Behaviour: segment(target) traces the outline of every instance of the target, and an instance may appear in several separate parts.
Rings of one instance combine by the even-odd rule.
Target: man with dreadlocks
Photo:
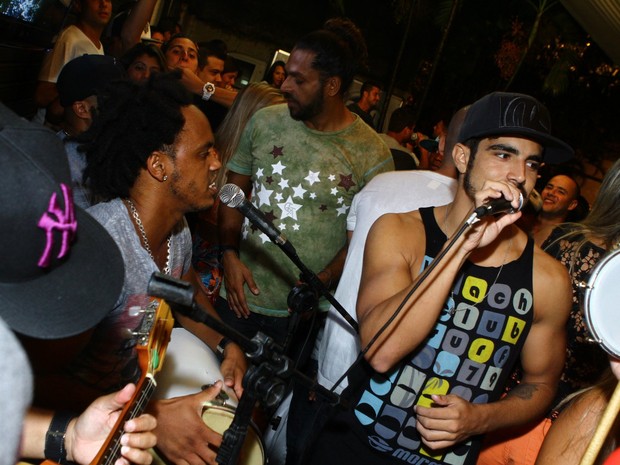
[[[335,18],[327,21],[323,29],[310,33],[297,42],[286,65],[288,76],[280,88],[288,104],[270,106],[257,112],[245,128],[236,151],[228,164],[228,181],[237,185],[248,195],[252,192],[252,199],[256,206],[262,208],[295,246],[300,257],[309,268],[318,272],[318,276],[327,287],[335,285],[340,275],[346,254],[346,214],[354,196],[374,175],[395,169],[389,149],[361,119],[346,108],[344,97],[359,66],[366,60],[366,45],[360,30],[349,20]],[[218,232],[222,246],[225,277],[223,293],[227,301],[217,310],[241,332],[251,337],[260,330],[282,345],[286,340],[289,327],[288,293],[297,281],[299,272],[295,265],[257,229],[243,224],[243,216],[236,210],[222,207],[219,211]],[[325,311],[329,307],[326,301],[319,304]]]
[[[191,97],[180,82],[178,74],[159,74],[143,85],[123,81],[100,96],[100,112],[88,134],[86,176],[90,181],[93,194],[103,201],[88,210],[110,233],[121,249],[125,265],[125,280],[121,296],[106,318],[96,328],[63,377],[62,390],[54,393],[56,403],[64,407],[75,408],[103,393],[110,392],[137,378],[140,373],[134,341],[126,333],[140,326],[144,313],[131,311],[137,307],[144,308],[152,299],[147,294],[148,280],[153,272],[161,271],[174,277],[197,283],[191,264],[191,239],[184,213],[206,209],[212,206],[216,192],[214,180],[221,166],[208,120],[198,108],[191,104]],[[152,402],[148,410],[158,418],[157,440],[159,450],[172,462],[215,463],[216,452],[208,446],[218,447],[222,437],[205,426],[200,416],[203,404],[217,395],[223,384],[219,381],[215,387],[194,395]],[[245,356],[237,344],[229,343],[224,346],[221,368],[224,383],[242,395],[241,380],[246,368]],[[175,314],[176,321],[200,338],[213,350],[225,344],[222,335],[179,314]],[[215,314],[205,295],[197,291],[196,300],[209,311]]]

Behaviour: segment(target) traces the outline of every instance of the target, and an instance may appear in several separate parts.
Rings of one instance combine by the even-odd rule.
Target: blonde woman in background
[[[222,166],[225,167],[235,151],[242,133],[247,123],[256,111],[268,106],[285,102],[284,98],[279,90],[265,83],[250,83],[237,97],[215,135],[216,147],[220,154]],[[221,251],[218,244],[217,235],[217,214],[219,203],[219,196],[213,207],[209,210],[199,214],[194,228],[193,239],[193,250],[192,263],[200,278],[201,284],[214,304],[219,295],[223,274],[221,259]],[[225,183],[226,175],[226,169],[220,169],[216,181],[219,189]]]

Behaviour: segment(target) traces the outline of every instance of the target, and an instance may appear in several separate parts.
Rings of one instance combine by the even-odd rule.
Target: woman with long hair
[[[579,463],[618,381],[609,367],[608,359],[602,348],[594,341],[586,324],[582,299],[582,284],[588,282],[594,268],[604,256],[620,246],[620,159],[607,172],[588,216],[581,223],[568,223],[556,229],[543,246],[565,264],[569,270],[573,284],[573,307],[568,324],[567,357],[565,368],[559,387],[559,398],[563,400],[555,410],[561,412],[546,436],[536,464],[541,465],[567,465]],[[617,446],[618,434],[618,425],[614,425],[599,455],[600,462]],[[592,381],[598,379],[599,383],[592,387]]]
[[[281,60],[277,60],[270,67],[265,75],[264,82],[280,90],[280,88],[287,76],[285,66],[285,62]]]

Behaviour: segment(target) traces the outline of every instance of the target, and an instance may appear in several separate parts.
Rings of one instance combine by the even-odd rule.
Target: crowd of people
[[[350,89],[368,57],[361,30],[349,19],[335,18],[297,40],[287,61],[274,61],[261,82],[238,86],[239,67],[221,39],[197,43],[174,22],[149,25],[156,1],[139,0],[113,18],[111,0],[75,0],[76,22],[63,31],[42,66],[35,98],[40,110],[30,123],[0,104],[0,163],[10,175],[1,187],[10,204],[2,215],[4,269],[0,283],[0,347],[4,348],[1,410],[6,464],[22,459],[49,459],[59,463],[91,463],[113,444],[119,464],[149,464],[156,455],[173,464],[215,464],[224,439],[203,416],[204,407],[226,394],[242,400],[256,368],[242,341],[265,335],[269,349],[291,360],[277,402],[257,392],[256,410],[266,417],[263,460],[273,464],[495,464],[542,465],[579,463],[620,376],[619,363],[589,328],[583,288],[598,267],[620,245],[620,161],[609,168],[591,209],[581,194],[580,178],[562,168],[575,152],[551,132],[551,116],[539,99],[520,93],[490,92],[435,122],[430,137],[416,131],[415,115],[406,104],[391,113],[385,133],[380,133],[374,113],[382,97],[381,83],[367,79],[352,103]],[[168,398],[141,396],[162,360],[145,363],[140,337],[153,332],[148,309],[161,304],[147,289],[155,271],[191,284],[196,307],[234,331],[224,334],[172,306],[173,324],[196,336],[218,362],[219,372],[211,385],[190,395]],[[258,222],[217,195],[224,184],[233,185],[264,217]],[[599,464],[617,447],[618,427],[613,427],[598,457]],[[263,230],[273,224],[278,241]],[[317,384],[300,383],[294,371]],[[337,394],[337,403],[315,384]]]

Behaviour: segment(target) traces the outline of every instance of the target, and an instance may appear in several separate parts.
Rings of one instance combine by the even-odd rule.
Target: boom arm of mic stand
[[[281,349],[269,338],[265,341],[265,336],[256,336],[251,340],[213,316],[194,301],[194,291],[191,283],[177,279],[160,272],[153,272],[148,285],[148,294],[166,300],[172,309],[198,322],[205,324],[238,344],[250,360],[256,364],[264,362],[272,363],[277,367],[276,372],[281,378],[294,378],[323,397],[329,402],[335,405],[340,403],[340,396],[330,391],[295,369],[290,369],[293,365],[288,357],[282,354]]]
[[[222,442],[216,460],[219,465],[235,465],[241,451],[247,432],[254,406],[259,395],[267,405],[272,406],[282,398],[283,379],[293,377],[334,405],[340,404],[340,396],[331,392],[294,368],[290,359],[282,354],[282,350],[268,337],[260,332],[251,340],[211,315],[194,301],[194,291],[191,284],[162,273],[154,272],[148,284],[148,294],[166,300],[172,309],[198,322],[205,324],[234,341],[242,348],[254,365],[248,369],[243,379],[244,393],[241,397],[232,423],[224,433]]]

